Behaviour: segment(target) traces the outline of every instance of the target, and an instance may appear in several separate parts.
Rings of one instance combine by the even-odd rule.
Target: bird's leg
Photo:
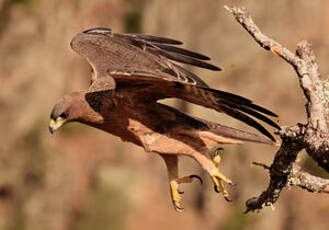
[[[200,154],[193,154],[192,157],[194,157],[197,161],[208,173],[214,185],[214,188],[217,193],[222,193],[225,199],[225,200],[230,201],[229,198],[229,194],[227,190],[223,186],[222,182],[229,183],[227,184],[232,185],[232,181],[224,176],[223,174],[219,172],[218,167],[220,160],[219,152],[223,149],[222,148],[218,148],[220,149],[217,149],[212,159],[213,160],[211,160],[204,155]]]
[[[214,155],[213,154],[212,159],[216,167],[218,167],[221,160],[220,154],[220,152],[221,154],[224,149],[221,147],[220,147],[216,149]]]
[[[170,190],[171,196],[175,210],[178,212],[182,212],[184,209],[181,204],[181,199],[180,195],[184,193],[185,192],[178,190],[179,184],[186,183],[191,183],[195,178],[199,180],[202,185],[202,180],[199,176],[195,175],[192,175],[178,178],[178,156],[176,155],[172,155],[160,154],[164,160],[167,167],[168,175],[170,183]]]

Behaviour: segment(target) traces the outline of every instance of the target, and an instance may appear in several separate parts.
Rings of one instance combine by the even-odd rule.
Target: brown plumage
[[[177,187],[179,183],[189,182],[197,176],[178,178],[177,161],[177,155],[186,155],[195,159],[212,178],[217,189],[227,198],[227,193],[220,181],[231,182],[219,173],[214,162],[209,158],[207,145],[211,142],[216,142],[220,144],[239,144],[245,141],[273,144],[274,138],[267,130],[254,119],[254,117],[278,129],[280,127],[266,116],[277,116],[267,109],[254,104],[251,100],[230,93],[209,88],[199,77],[176,64],[172,61],[180,62],[212,70],[221,70],[208,62],[209,58],[201,54],[177,47],[181,42],[172,39],[140,34],[115,34],[110,29],[102,28],[94,28],[78,34],[72,39],[71,44],[72,49],[88,60],[93,70],[89,89],[65,95],[54,107],[51,116],[50,131],[53,132],[65,123],[76,121],[83,123],[120,137],[124,141],[131,142],[142,147],[148,152],[158,153],[162,156],[167,166],[170,180],[172,198],[177,211],[181,210],[180,202]],[[264,134],[267,138],[244,131],[227,127],[184,114],[175,109],[157,102],[165,98],[177,98],[225,113],[255,128]]]

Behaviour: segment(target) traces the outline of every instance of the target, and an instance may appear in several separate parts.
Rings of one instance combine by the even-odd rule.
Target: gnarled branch
[[[253,20],[245,7],[231,7],[225,6],[225,9],[232,13],[235,18],[247,31],[261,47],[274,53],[290,64],[296,72],[299,79],[300,86],[305,94],[307,101],[306,106],[307,120],[307,124],[300,124],[290,127],[284,127],[275,134],[280,136],[282,140],[282,144],[276,154],[273,162],[269,169],[271,179],[268,187],[260,196],[249,199],[246,203],[247,208],[246,212],[258,210],[264,206],[271,206],[279,197],[280,193],[285,186],[290,185],[299,186],[313,192],[329,192],[329,181],[309,174],[301,170],[300,166],[294,164],[298,154],[302,149],[306,149],[307,153],[324,169],[329,173],[329,111],[328,107],[329,97],[329,82],[321,77],[314,53],[311,44],[306,41],[302,41],[297,44],[296,54],[292,52],[276,41],[263,34]]]

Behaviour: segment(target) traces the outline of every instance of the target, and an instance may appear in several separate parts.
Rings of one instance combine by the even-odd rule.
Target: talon
[[[228,194],[227,189],[226,191],[220,181],[218,181],[218,185],[214,184],[214,191],[217,193],[222,193],[224,197],[228,196]]]
[[[232,202],[232,200],[228,197],[224,197],[224,199],[228,202]]]
[[[178,204],[175,203],[177,202],[173,202],[175,210],[180,213],[184,211],[184,208]]]
[[[214,172],[210,174],[212,180],[214,185],[214,189],[216,193],[222,193],[225,199],[230,199],[228,198],[229,194],[227,190],[226,190],[222,184],[222,181],[229,184],[232,184],[232,181],[228,179],[222,174],[217,170],[214,171]]]
[[[215,185],[214,184],[214,189],[216,193],[220,193],[220,192],[219,188]]]
[[[216,172],[211,173],[210,176],[211,176],[213,180],[222,181],[230,185],[233,185],[232,181],[224,176],[224,175],[217,170],[214,171]]]
[[[194,178],[196,178],[200,181],[201,185],[203,182],[201,178],[197,175],[189,175],[191,176],[187,176],[175,179],[170,182],[171,196],[175,210],[178,212],[181,212],[185,209],[180,205],[181,199],[180,195],[184,193],[184,191],[178,189],[178,186],[183,183],[192,183]]]
[[[191,179],[196,178],[199,180],[201,185],[203,184],[203,180],[201,179],[202,178],[197,175],[191,175],[189,176]]]

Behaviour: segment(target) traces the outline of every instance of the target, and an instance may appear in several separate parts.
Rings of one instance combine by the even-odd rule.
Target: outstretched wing
[[[122,69],[129,71],[136,69],[157,74],[159,78],[166,75],[180,81],[198,85],[207,88],[207,84],[194,74],[173,62],[174,61],[212,70],[220,70],[220,68],[207,62],[210,58],[204,55],[175,46],[183,43],[172,39],[141,34],[119,34],[113,33],[110,29],[102,28],[90,29],[78,34],[72,39],[71,44],[72,49],[87,59],[93,69],[92,82],[98,78],[107,77],[106,71],[111,68]]]
[[[172,39],[140,34],[114,34],[110,29],[102,28],[90,29],[78,34],[72,39],[71,44],[72,49],[87,59],[93,69],[94,74],[90,91],[101,89],[107,89],[101,86],[105,82],[110,84],[112,89],[114,88],[123,95],[139,102],[146,102],[155,101],[162,98],[177,98],[225,113],[255,128],[274,141],[273,136],[261,125],[253,118],[256,118],[274,127],[279,128],[279,126],[265,115],[276,116],[275,114],[266,109],[256,105],[251,101],[245,98],[229,93],[208,88],[208,87],[199,77],[180,66],[172,62],[173,61],[184,63],[212,70],[219,70],[221,69],[207,62],[210,58],[198,53],[177,47],[181,42]]]
[[[108,71],[109,76],[114,79],[116,86],[116,90],[124,95],[140,102],[150,102],[165,98],[177,98],[215,110],[219,112],[223,112],[255,128],[272,140],[275,140],[271,134],[260,124],[253,118],[256,118],[276,128],[281,129],[278,125],[266,116],[278,117],[277,115],[270,111],[262,107],[255,104],[250,100],[246,98],[230,93],[196,85],[183,83],[172,78],[165,76],[160,77],[152,73],[137,70],[128,72],[126,71],[112,69]]]

